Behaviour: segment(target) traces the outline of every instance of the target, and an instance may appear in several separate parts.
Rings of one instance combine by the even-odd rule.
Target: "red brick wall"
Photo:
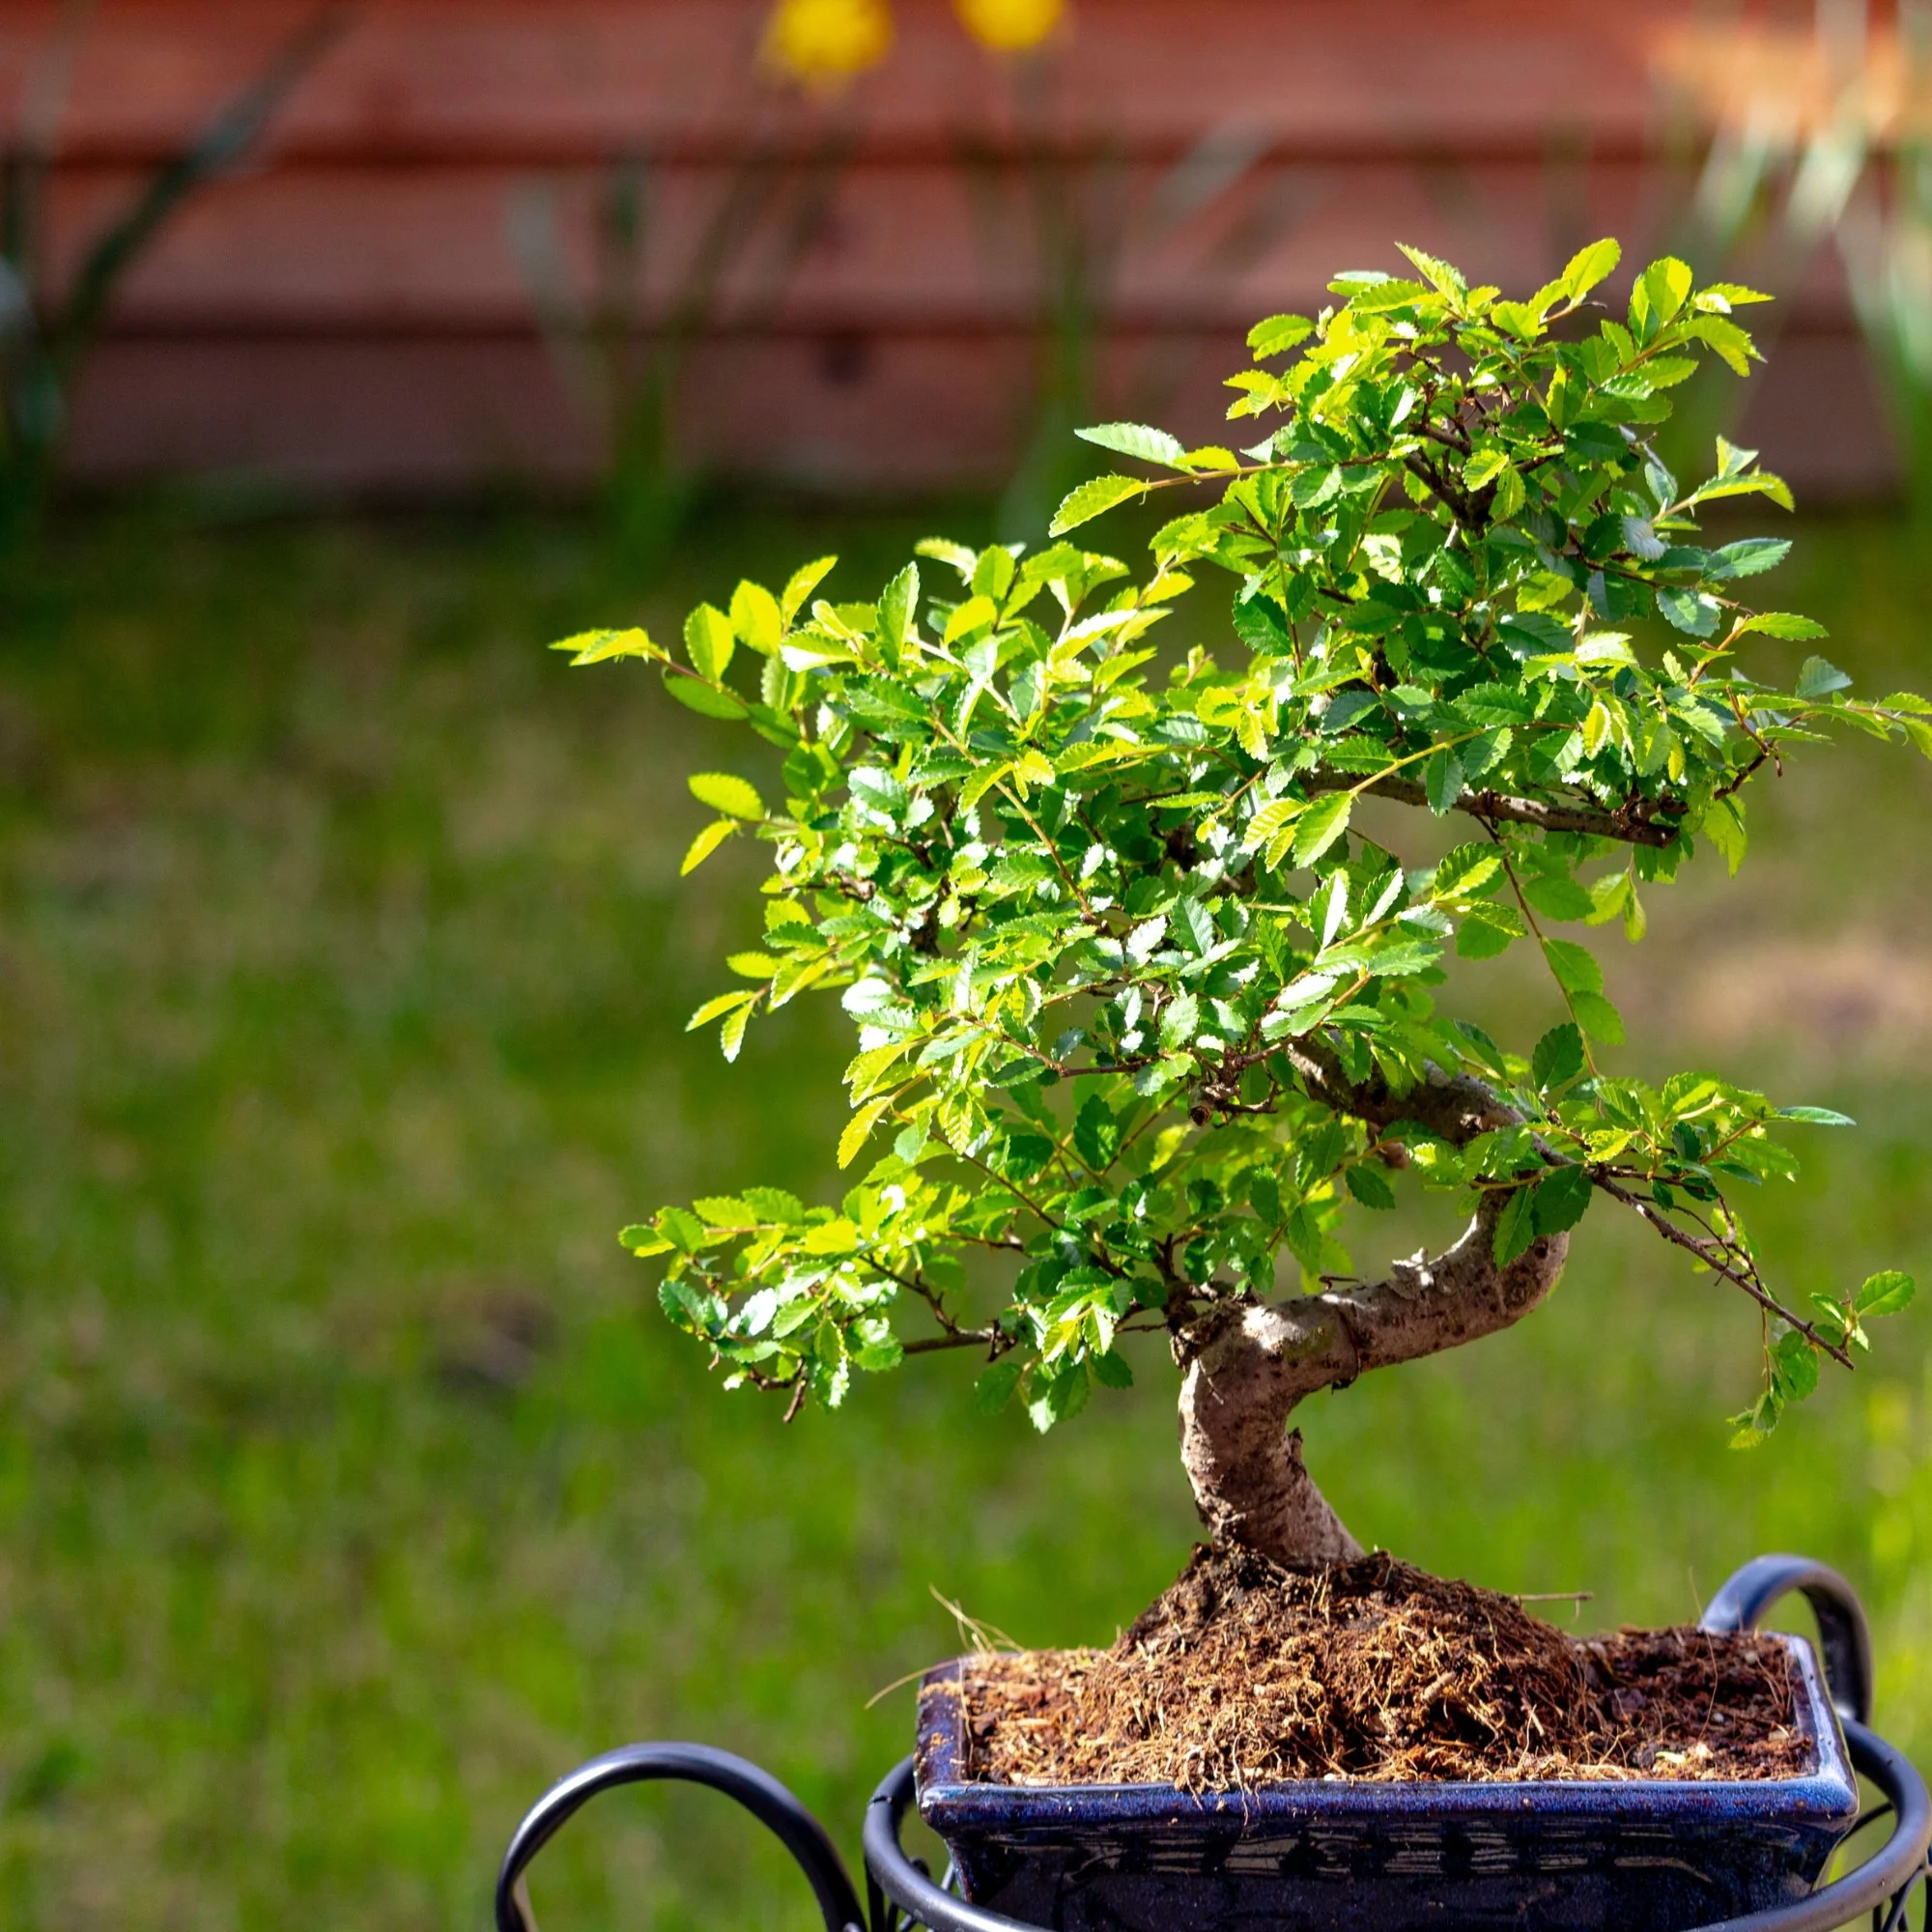
[[[786,126],[786,110],[750,77],[764,0],[362,0],[345,36],[300,87],[252,169],[205,191],[131,278],[76,405],[71,467],[92,478],[171,469],[251,470],[354,490],[438,491],[508,475],[582,476],[592,447],[533,331],[530,298],[506,237],[506,207],[534,181],[551,185],[580,267],[589,254],[587,212],[603,163],[629,151],[662,157],[666,230],[689,235],[754,128]],[[1327,271],[1388,263],[1394,236],[1441,250],[1486,278],[1532,284],[1581,239],[1657,229],[1674,190],[1657,159],[1677,109],[1659,65],[1691,19],[1690,0],[1080,0],[1054,62],[1052,126],[1089,140],[1139,203],[1208,129],[1264,158],[1176,234],[1138,233],[1113,287],[1102,402],[1111,409],[1154,408],[1206,431],[1250,319],[1317,300]],[[1011,133],[1009,83],[937,0],[899,0],[897,44],[840,106],[858,144],[833,211],[765,331],[724,333],[696,362],[681,428],[693,452],[732,467],[837,485],[898,486],[998,477],[1008,466],[1030,356],[1031,279],[980,244],[958,159],[961,140]],[[290,0],[101,0],[63,122],[53,224],[57,259],[304,15]],[[1823,278],[1797,300],[1755,425],[1776,456],[1813,484],[1855,486],[1884,469],[1883,440],[1840,297]],[[32,0],[0,0],[0,101],[12,101],[53,11]]]

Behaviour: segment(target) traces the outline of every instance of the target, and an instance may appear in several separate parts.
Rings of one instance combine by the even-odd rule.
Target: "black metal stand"
[[[906,1854],[899,1833],[914,1792],[914,1761],[909,1755],[878,1785],[862,1828],[867,1894],[866,1911],[827,1833],[785,1787],[748,1760],[701,1745],[666,1743],[632,1746],[593,1759],[555,1784],[523,1820],[504,1858],[496,1891],[497,1932],[535,1932],[523,1893],[523,1874],[546,1843],[590,1798],[618,1785],[656,1779],[702,1784],[733,1798],[778,1836],[810,1882],[828,1932],[1038,1932],[1037,1927],[975,1907],[933,1879],[923,1862]],[[1882,1796],[1860,1819],[1847,1842],[1887,1820],[1891,1827],[1878,1849],[1853,1870],[1791,1904],[1700,1928],[1697,1932],[1833,1932],[1870,1913],[1873,1932],[1904,1932],[1911,1894],[1932,1875],[1932,1797],[1913,1765],[1869,1728],[1873,1674],[1867,1624],[1857,1595],[1837,1573],[1802,1557],[1767,1555],[1736,1572],[1712,1602],[1702,1621],[1707,1630],[1750,1630],[1789,1591],[1803,1591],[1816,1611],[1826,1673],[1855,1768]]]

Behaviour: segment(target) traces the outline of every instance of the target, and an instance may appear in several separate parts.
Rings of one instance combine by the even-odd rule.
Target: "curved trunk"
[[[1488,1194],[1465,1235],[1435,1261],[1423,1254],[1394,1264],[1387,1278],[1273,1303],[1220,1304],[1179,1336],[1176,1350],[1184,1371],[1180,1399],[1181,1454],[1202,1518],[1217,1541],[1240,1543],[1290,1568],[1311,1568],[1363,1553],[1303,1467],[1299,1432],[1287,1431],[1287,1417],[1304,1397],[1320,1388],[1344,1385],[1365,1371],[1432,1354],[1508,1327],[1538,1305],[1553,1286],[1567,1254],[1567,1235],[1541,1237],[1506,1267],[1494,1262],[1494,1227],[1508,1194]]]

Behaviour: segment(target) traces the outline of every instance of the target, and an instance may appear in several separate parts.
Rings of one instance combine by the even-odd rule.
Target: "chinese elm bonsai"
[[[1932,704],[1907,694],[1869,702],[1805,642],[1825,635],[1808,617],[1757,608],[1751,581],[1785,557],[1782,538],[1700,542],[1698,518],[1720,501],[1791,498],[1749,452],[1718,440],[1716,475],[1687,488],[1655,450],[1673,392],[1713,353],[1742,375],[1757,355],[1733,311],[1762,298],[1659,260],[1614,313],[1592,298],[1619,262],[1606,240],[1526,300],[1508,300],[1412,248],[1413,278],[1344,274],[1330,309],[1258,325],[1230,417],[1261,426],[1251,448],[1187,447],[1159,429],[1113,423],[1081,434],[1148,471],[1088,481],[1063,502],[1043,550],[931,541],[869,601],[817,599],[830,558],[691,613],[682,661],[636,628],[567,639],[576,663],[650,658],[674,696],[776,747],[769,784],[705,773],[690,788],[718,814],[692,844],[684,869],[747,831],[770,843],[761,942],[728,960],[748,983],[700,1009],[734,1058],[749,1022],[809,990],[838,989],[859,1034],[839,1164],[870,1163],[837,1209],[765,1186],[665,1209],[622,1238],[665,1263],[662,1304],[737,1385],[838,1407],[855,1378],[936,1350],[976,1350],[988,1406],[1019,1395],[1042,1431],[1130,1378],[1120,1336],[1162,1332],[1180,1373],[1181,1459],[1212,1538],[1302,1570],[1361,1554],[1307,1471],[1289,1416],[1312,1392],[1505,1329],[1550,1293],[1577,1225],[1599,1196],[1743,1294],[1761,1324],[1765,1381],[1738,1434],[1758,1435],[1914,1292],[1896,1271],[1798,1306],[1766,1278],[1735,1205],[1739,1187],[1792,1175],[1789,1123],[1846,1124],[1692,1070],[1651,1087],[1605,1064],[1625,1033],[1579,926],[1644,931],[1644,895],[1703,850],[1737,870],[1749,783],[1829,724],[1932,749]],[[1569,1016],[1536,1040],[1497,1042],[1444,997],[1448,953],[1476,965],[1519,944],[1541,954]],[[1454,1245],[1364,1275],[1338,1238],[1347,1204],[1389,1208],[1398,1179],[1467,1198],[1472,1219]],[[1144,574],[1065,539],[1106,511],[1162,491],[1179,497]],[[1465,834],[1432,864],[1395,850],[1373,800]]]

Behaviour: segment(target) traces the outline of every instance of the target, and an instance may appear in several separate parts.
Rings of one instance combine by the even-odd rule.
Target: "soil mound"
[[[1380,1553],[1311,1573],[1289,1572],[1255,1554],[1200,1548],[1179,1578],[1110,1649],[981,1655],[969,1662],[963,1682],[972,1776],[1014,1784],[1165,1782],[1188,1791],[1245,1789],[1290,1779],[1728,1778],[1792,1776],[1813,1769],[1812,1748],[1793,1727],[1794,1690],[1784,1650],[1767,1639],[1673,1628],[1575,1641],[1502,1595],[1433,1577]]]

